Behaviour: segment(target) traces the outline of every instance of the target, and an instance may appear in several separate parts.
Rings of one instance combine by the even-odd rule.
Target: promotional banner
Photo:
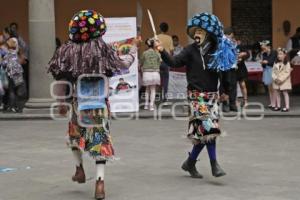
[[[110,88],[109,93],[109,97],[111,112],[134,112],[138,111],[139,107],[138,94],[138,57],[136,53],[134,62],[128,69],[126,68],[122,69],[121,71],[111,77],[109,82]],[[106,42],[111,44],[115,49],[121,57],[129,52],[131,47],[132,47],[131,43],[132,39],[136,37],[137,33],[136,24],[136,17],[129,17],[127,18],[106,18],[107,27],[107,31],[103,38]]]
[[[187,93],[187,85],[186,74],[187,73],[170,71],[169,74],[169,80],[168,95],[168,99],[186,99]]]

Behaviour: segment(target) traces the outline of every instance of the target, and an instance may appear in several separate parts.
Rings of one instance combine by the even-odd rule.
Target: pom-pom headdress
[[[92,73],[101,74],[111,74],[111,72],[115,72],[124,66],[116,51],[110,45],[105,43],[102,37],[106,31],[106,26],[104,18],[98,12],[91,10],[82,10],[73,16],[69,24],[69,40],[57,49],[48,65],[48,72],[51,72],[54,77],[58,79],[66,74],[75,78],[82,74]]]
[[[69,23],[69,39],[73,41],[74,42],[85,42],[95,38],[100,37],[105,34],[106,30],[106,26],[105,21],[103,16],[95,11],[91,10],[83,10],[81,11],[80,11],[74,15]]]

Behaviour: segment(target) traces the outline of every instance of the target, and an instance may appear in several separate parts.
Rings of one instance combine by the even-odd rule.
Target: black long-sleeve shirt
[[[196,90],[206,92],[218,92],[218,85],[219,73],[215,71],[209,70],[206,63],[209,61],[211,52],[209,51],[203,56],[201,56],[200,50],[197,44],[193,43],[194,44],[189,45],[183,49],[179,55],[173,57],[166,52],[165,50],[161,52],[162,60],[172,67],[179,67],[186,66],[186,71],[188,87],[189,90]]]
[[[262,54],[262,60],[267,60],[268,62],[268,64],[262,64],[262,67],[266,68],[264,67],[268,66],[273,67],[274,64],[277,58],[277,52],[275,50],[271,50],[271,52],[269,54],[265,52],[265,53]]]

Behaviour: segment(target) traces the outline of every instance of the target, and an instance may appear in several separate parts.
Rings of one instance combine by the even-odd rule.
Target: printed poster
[[[109,93],[109,97],[111,112],[137,112],[139,108],[138,81],[138,57],[136,52],[134,63],[127,69],[123,69],[119,72],[115,74],[110,78],[109,83],[110,87]],[[112,44],[115,49],[118,53],[121,58],[129,52],[131,47],[132,47],[131,42],[137,35],[136,24],[136,17],[126,17],[124,18],[106,18],[107,27],[107,31],[103,38],[106,42]]]

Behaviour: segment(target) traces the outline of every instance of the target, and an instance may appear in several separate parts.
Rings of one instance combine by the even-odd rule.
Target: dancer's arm
[[[189,57],[188,51],[185,47],[181,52],[181,53],[176,56],[171,56],[162,46],[160,41],[156,41],[155,45],[159,52],[160,52],[162,60],[168,64],[170,66],[175,68],[179,68],[185,66],[186,66],[187,61]]]

